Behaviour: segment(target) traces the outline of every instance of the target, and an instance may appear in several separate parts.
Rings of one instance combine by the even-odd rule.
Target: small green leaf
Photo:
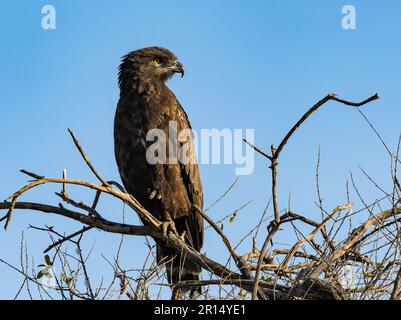
[[[235,211],[229,220],[230,224],[231,222],[232,224],[237,216],[238,213],[239,212]]]
[[[50,258],[49,255],[45,255],[44,260],[45,258],[46,265],[51,266],[52,266],[52,263]]]
[[[36,279],[41,279],[45,274],[44,270],[40,270],[42,271],[39,271],[36,277]]]
[[[265,276],[267,277],[262,277],[262,280],[266,282],[273,282],[273,278],[271,277]]]

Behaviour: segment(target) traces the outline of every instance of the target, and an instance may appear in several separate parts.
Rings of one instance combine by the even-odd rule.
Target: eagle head
[[[128,82],[130,83],[138,81],[142,82],[157,81],[165,82],[169,79],[176,73],[180,73],[182,78],[184,74],[184,66],[178,61],[176,56],[169,50],[161,47],[149,47],[130,52],[122,58],[122,62],[119,68],[119,81],[120,87]]]

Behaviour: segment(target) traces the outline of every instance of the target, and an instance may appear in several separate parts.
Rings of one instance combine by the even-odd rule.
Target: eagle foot
[[[164,222],[160,226],[162,234],[164,238],[167,238],[167,235],[169,231],[174,232],[172,233],[177,234],[177,229],[176,231],[175,225],[173,220],[169,220]]]

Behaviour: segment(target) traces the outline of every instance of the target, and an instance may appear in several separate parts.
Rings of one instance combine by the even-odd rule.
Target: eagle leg
[[[164,211],[163,217],[165,221],[161,223],[161,230],[164,238],[168,237],[167,236],[168,231],[170,231],[176,234],[178,234],[176,229],[174,221],[171,217],[170,214],[166,211]]]
[[[175,226],[174,221],[170,220],[171,221],[166,221],[162,223],[161,224],[161,231],[164,238],[166,238],[168,233],[168,231],[170,231],[176,234],[177,234],[177,232]]]

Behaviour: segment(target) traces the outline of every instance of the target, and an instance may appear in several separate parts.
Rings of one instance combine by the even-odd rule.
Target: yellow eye
[[[153,58],[153,63],[156,63],[154,64],[159,65],[161,61],[160,60],[159,58],[155,58],[154,60]]]

